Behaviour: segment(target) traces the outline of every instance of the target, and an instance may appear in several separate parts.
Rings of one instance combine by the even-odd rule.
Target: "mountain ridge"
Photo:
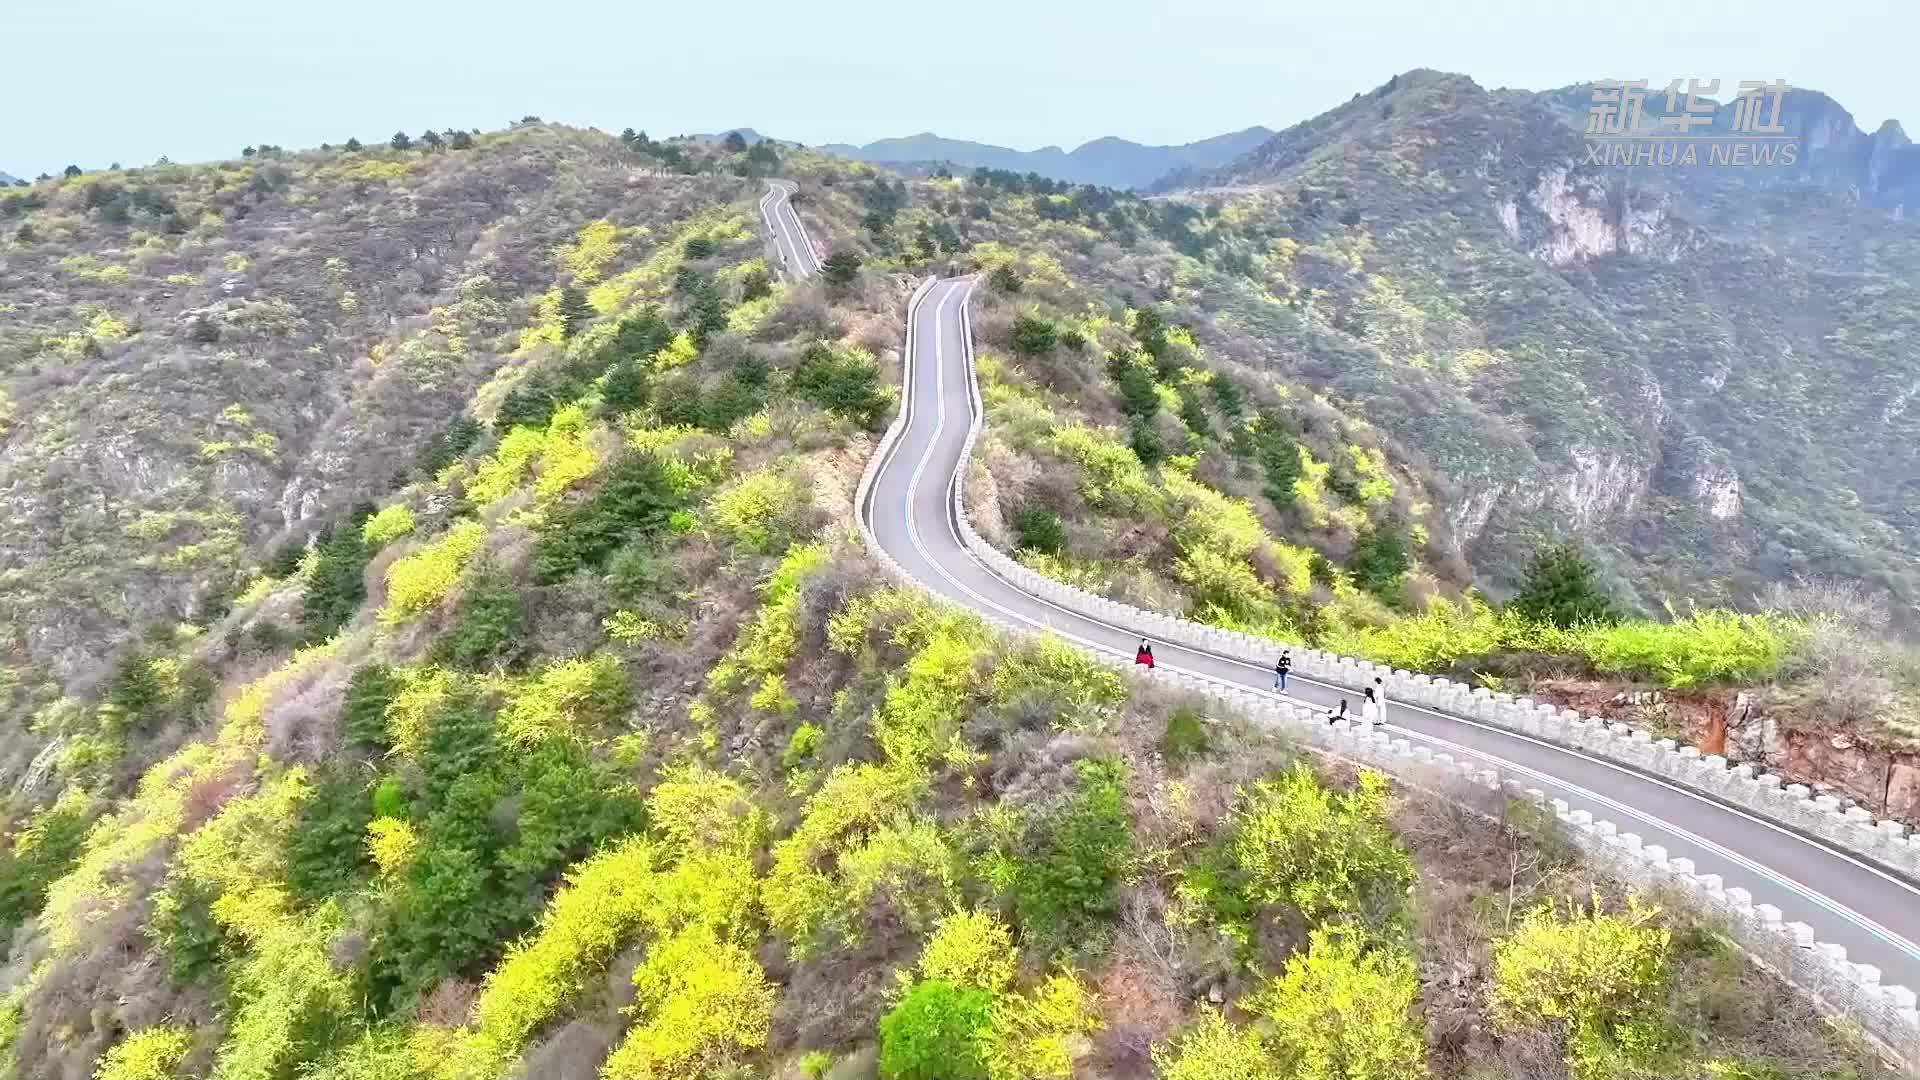
[[[1812,87],[1791,87],[1780,101],[1778,121],[1796,140],[1796,161],[1778,174],[1811,181],[1859,202],[1898,214],[1920,203],[1920,147],[1913,144],[1898,119],[1888,118],[1870,133],[1859,126],[1853,114],[1831,96]],[[1468,75],[1418,68],[1397,75],[1370,93],[1276,133],[1256,147],[1213,169],[1170,173],[1158,179],[1149,190],[1165,192],[1257,182],[1263,171],[1283,170],[1291,164],[1290,149],[1328,130],[1329,118],[1348,114],[1356,101],[1381,101],[1398,91],[1413,91],[1458,80],[1478,91],[1482,89]],[[1590,80],[1539,92],[1506,88],[1484,92],[1497,101],[1538,105],[1576,134],[1585,135],[1596,84]],[[1664,93],[1651,89],[1643,102],[1644,124],[1651,129],[1686,110],[1682,99],[1669,111]],[[1737,133],[1734,102],[1710,98],[1715,107],[1705,131],[1728,136]],[[1747,179],[1740,174],[1721,172],[1721,178]]]
[[[840,157],[886,165],[947,164],[1037,173],[1050,179],[1120,188],[1143,188],[1174,171],[1217,167],[1272,135],[1271,129],[1255,126],[1179,145],[1148,145],[1111,135],[1089,140],[1069,152],[1054,144],[1027,151],[967,140],[946,138],[930,132],[878,140],[859,146],[843,143],[822,144],[815,149]]]
[[[1906,283],[1920,261],[1920,233],[1887,218],[1909,200],[1897,127],[1868,137],[1832,99],[1811,90],[1787,98],[1784,121],[1807,147],[1795,167],[1625,167],[1586,163],[1586,95],[1579,86],[1543,93],[1485,89],[1466,76],[1417,68],[1297,126],[1167,196],[1194,213],[1176,244],[1214,269],[1197,288],[1213,322],[1246,341],[1262,370],[1292,370],[1325,383],[1352,408],[1398,419],[1386,426],[1453,480],[1447,509],[1476,566],[1511,580],[1534,536],[1577,530],[1591,543],[1626,555],[1642,608],[1656,611],[1666,597],[1712,594],[1730,601],[1795,576],[1851,578],[1891,593],[1903,614],[1920,598],[1920,522],[1904,509],[1901,481],[1915,466],[1893,431],[1906,427],[1914,374],[1903,350],[1887,348],[1920,300]],[[1408,411],[1408,400],[1429,394],[1450,404]]]

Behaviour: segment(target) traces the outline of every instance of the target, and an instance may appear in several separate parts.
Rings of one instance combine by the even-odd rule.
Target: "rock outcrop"
[[[1861,807],[1876,815],[1920,826],[1920,753],[1881,745],[1855,731],[1807,731],[1780,722],[1755,694],[1691,693],[1619,688],[1618,684],[1566,680],[1549,683],[1535,689],[1536,697],[1670,736],[1737,764],[1748,764]]]

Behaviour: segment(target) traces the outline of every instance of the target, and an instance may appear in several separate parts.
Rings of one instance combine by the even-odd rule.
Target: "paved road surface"
[[[761,198],[760,207],[764,221],[775,242],[780,255],[781,271],[790,277],[805,278],[814,276],[819,270],[819,263],[803,228],[788,199],[798,188],[791,181],[769,180],[767,193]]]
[[[1820,940],[1844,945],[1854,961],[1879,965],[1885,983],[1920,987],[1920,890],[1838,851],[1670,784],[1481,723],[1389,702],[1387,724],[1409,738],[1455,754],[1478,756],[1508,775],[1667,848],[1670,856],[1693,859],[1697,873],[1721,875],[1726,886],[1748,888],[1755,902],[1777,905],[1788,920],[1809,923]],[[909,315],[908,359],[903,390],[904,429],[883,463],[860,513],[868,517],[878,542],[915,579],[958,604],[1049,629],[1093,647],[1130,653],[1139,637],[1135,630],[1084,618],[1029,595],[996,574],[965,550],[952,515],[952,493],[963,445],[979,403],[974,391],[965,316],[971,278],[937,282]],[[1156,642],[1157,663],[1266,691],[1273,685],[1271,671],[1221,656]],[[1358,694],[1297,677],[1290,682],[1291,698],[1325,706],[1345,696],[1358,708]]]

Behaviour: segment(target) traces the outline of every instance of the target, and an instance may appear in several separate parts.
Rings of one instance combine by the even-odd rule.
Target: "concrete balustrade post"
[[[1920,873],[1920,846],[1899,823],[1875,820],[1870,812],[1755,770],[1639,730],[1539,702],[1303,646],[1293,650],[1295,675],[1333,682],[1351,694],[1380,678],[1389,700],[1468,717],[1627,764],[1724,796],[1745,809],[1795,825],[1847,849],[1862,851],[1911,873]],[[1749,892],[1725,886],[1718,874],[1697,874],[1692,859],[1670,856],[1666,849],[1558,799],[1551,806],[1576,843],[1635,883],[1679,885],[1715,910],[1731,914],[1735,933],[1794,977],[1813,979],[1833,1003],[1858,1007],[1868,1028],[1892,1044],[1920,1049],[1920,1008],[1911,989],[1882,986],[1879,968],[1849,961],[1844,947],[1818,942],[1805,924],[1784,922],[1779,908],[1753,904]],[[1356,720],[1327,724],[1319,712],[1242,686],[1168,668],[1151,679],[1200,695],[1208,711],[1235,711],[1257,722],[1298,726],[1298,735],[1348,756],[1424,777],[1471,783],[1538,802],[1546,796],[1472,760],[1462,760]],[[961,490],[953,495],[962,543],[1008,581],[1065,609],[1123,627],[1131,633],[1268,667],[1283,644],[1138,608],[1051,579],[1019,563],[983,540]],[[900,435],[903,417],[898,417],[872,453],[855,496],[862,507],[886,450]],[[869,522],[860,515],[862,537],[888,579],[911,583],[907,569],[875,543]],[[1131,664],[1131,654],[1094,650],[1099,663],[1138,681],[1147,676]],[[970,460],[978,434],[977,420],[962,446],[963,462]],[[1012,621],[995,614],[988,621],[1010,627]],[[1024,639],[1035,633],[1024,626],[1015,632]],[[916,295],[921,297],[934,284],[930,278]]]

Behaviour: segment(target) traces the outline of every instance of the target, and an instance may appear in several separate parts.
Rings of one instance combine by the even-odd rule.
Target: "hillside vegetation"
[[[1671,898],[1632,896],[1592,874],[1526,812],[1401,789],[1097,666],[1059,642],[1015,640],[881,578],[844,520],[865,454],[893,409],[904,297],[967,218],[956,182],[910,190],[866,167],[732,146],[676,147],[530,123],[442,148],[323,151],[39,185],[5,257],[54,274],[50,235],[115,237],[127,252],[49,290],[34,333],[11,338],[17,475],[101,485],[95,504],[227,506],[218,544],[198,517],[100,548],[75,588],[121,597],[127,609],[56,623],[91,659],[71,674],[31,651],[17,693],[37,711],[15,753],[46,747],[10,801],[0,911],[12,933],[0,983],[0,1043],[12,1075],[127,1079],[575,1077],[1164,1078],[1882,1074],[1874,1058]],[[1218,377],[1191,334],[1073,285],[1060,265],[983,236],[969,247],[1005,293],[1054,306],[1022,323],[1006,299],[982,308],[996,413],[1014,523],[1068,566],[1183,595],[1203,616],[1284,630],[1306,618],[1314,588],[1361,612],[1406,602],[1393,547],[1443,589],[1465,588],[1422,478],[1375,429],[1264,385]],[[801,180],[800,212],[833,253],[823,284],[784,284],[766,266],[751,175],[776,166]],[[156,254],[147,270],[113,200],[155,205],[161,177],[186,233],[158,220],[159,250],[250,239],[244,257]],[[135,446],[163,489],[47,461],[57,430]],[[497,209],[454,253],[400,238],[455,189]],[[1169,577],[1143,546],[1088,547],[1096,509],[1183,553]],[[1039,477],[1079,461],[1053,518],[1022,513],[1021,467]],[[1289,509],[1258,503],[1288,424],[1301,474]],[[1126,364],[1039,364],[1072,333],[1127,357]],[[278,168],[286,185],[228,206],[226,174]],[[1071,413],[1047,379],[1110,379]],[[42,562],[20,561],[21,586],[66,603]],[[1154,210],[1115,203],[1157,260]],[[51,509],[11,541],[57,547]],[[282,245],[312,265],[258,284]],[[1027,195],[981,200],[1010,229]],[[262,331],[251,303],[302,321]],[[1177,388],[1210,386],[1202,414]]]
[[[1814,179],[1662,176],[1632,187],[1620,174],[1579,170],[1579,135],[1544,96],[1485,93],[1465,78],[1417,71],[1276,138],[1199,189],[1154,200],[999,171],[858,186],[845,201],[877,250],[902,266],[938,265],[984,275],[976,319],[990,422],[975,491],[992,538],[1048,573],[1119,599],[1515,690],[1566,677],[1618,689],[1666,688],[1710,695],[1709,711],[1750,719],[1749,738],[1727,752],[1905,818],[1920,814],[1920,667],[1910,646],[1915,533],[1904,524],[1910,351],[1896,333],[1865,345],[1857,312],[1898,313],[1914,256],[1912,224],[1845,203]],[[1522,617],[1499,607],[1539,585],[1540,557],[1562,551],[1593,603]],[[1864,740],[1867,752],[1824,764],[1769,734],[1783,729]],[[1677,737],[1722,737],[1633,714]]]

